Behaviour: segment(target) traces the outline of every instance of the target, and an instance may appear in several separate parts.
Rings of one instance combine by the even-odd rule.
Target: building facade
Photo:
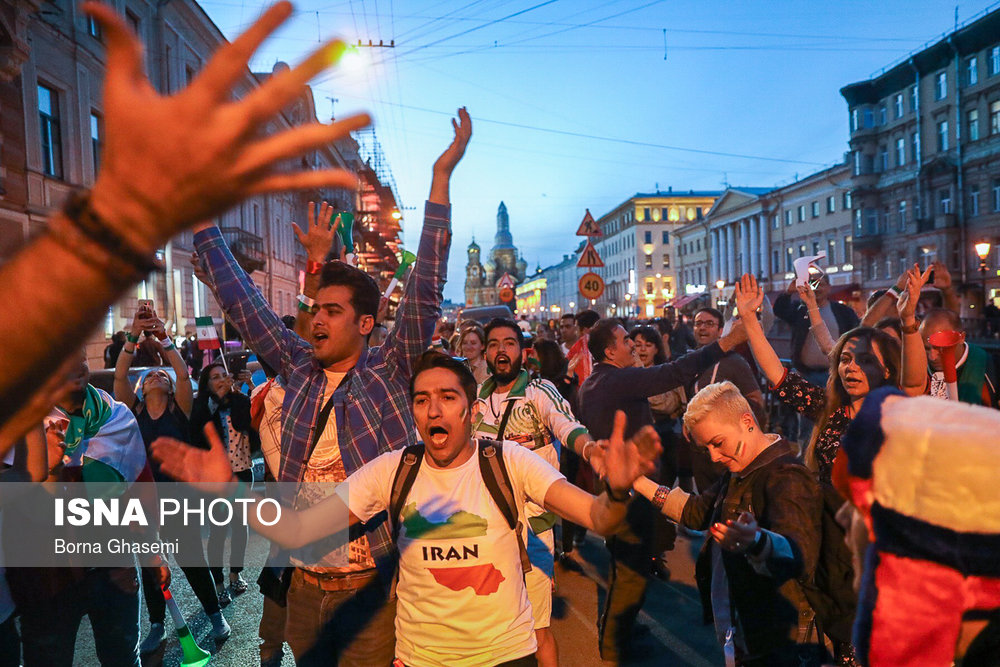
[[[997,295],[1000,284],[1000,135],[1000,11],[993,11],[953,32],[873,78],[845,86],[840,92],[847,103],[849,119],[854,248],[858,273],[865,288],[872,289],[891,285],[904,267],[917,262],[923,267],[936,260],[943,260],[967,289],[963,315],[974,315],[981,277],[991,298]],[[984,261],[985,274],[979,273],[980,261],[973,246],[983,240],[992,246]]]
[[[0,161],[0,261],[11,256],[26,240],[43,229],[48,215],[75,188],[92,186],[99,170],[104,139],[102,95],[105,50],[99,26],[87,18],[72,0],[0,0]],[[398,241],[398,220],[385,224],[397,210],[394,198],[380,190],[376,207],[361,208],[359,191],[320,190],[251,197],[216,220],[240,264],[249,272],[277,313],[294,313],[305,256],[293,235],[291,221],[306,222],[308,201],[329,201],[336,209],[355,212],[361,221],[354,236],[364,264],[369,262],[381,279],[394,267],[394,243]],[[146,46],[146,72],[153,86],[162,93],[173,93],[187,85],[226,38],[196,2],[160,3],[144,0],[112,0],[111,5],[124,16]],[[206,315],[222,316],[209,291],[195,279],[191,268],[192,234],[184,231],[158,253],[166,269],[152,273],[109,310],[104,328],[90,335],[84,334],[91,360],[99,360],[108,335],[129,325],[139,298],[151,298],[172,334],[179,336],[194,330],[194,317]],[[354,139],[346,139],[305,156],[297,168],[364,170]],[[317,119],[311,91],[307,87],[300,98],[275,118],[268,130],[276,133]],[[236,96],[243,97],[272,73],[252,74],[248,69],[233,89]],[[381,243],[370,235],[374,228]],[[278,62],[275,71],[288,66]]]
[[[701,191],[674,192],[671,187],[667,192],[638,193],[596,220],[604,235],[594,240],[594,245],[606,266],[594,270],[605,280],[605,292],[592,306],[604,315],[655,317],[663,306],[678,295],[677,253],[673,236],[677,230],[691,222],[703,219],[721,193]]]

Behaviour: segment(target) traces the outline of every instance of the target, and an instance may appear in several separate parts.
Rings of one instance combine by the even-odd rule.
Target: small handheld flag
[[[347,263],[353,266],[354,262],[354,255],[353,232],[354,217],[352,213],[348,212],[342,212],[336,215],[339,220],[339,225],[336,230],[341,239],[347,254],[346,259]]]
[[[383,298],[388,299],[400,281],[405,275],[407,268],[415,261],[416,257],[412,252],[405,250],[401,250],[399,265],[383,294]]]
[[[195,322],[197,329],[198,347],[201,350],[214,349],[221,349],[221,343],[215,327],[213,318],[209,316],[195,318]]]

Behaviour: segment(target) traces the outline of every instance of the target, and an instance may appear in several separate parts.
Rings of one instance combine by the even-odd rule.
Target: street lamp
[[[626,316],[631,316],[632,314],[630,305],[631,295],[630,293],[626,293],[624,296],[626,303],[625,308],[625,312]]]
[[[726,284],[724,280],[721,279],[716,282],[716,286],[719,291],[719,297],[717,302],[717,306],[723,303],[723,290]]]
[[[981,276],[984,304],[984,309],[987,303],[986,276],[987,267],[986,264],[986,259],[989,254],[991,247],[990,241],[984,240],[973,245],[980,260],[980,264],[979,269]]]

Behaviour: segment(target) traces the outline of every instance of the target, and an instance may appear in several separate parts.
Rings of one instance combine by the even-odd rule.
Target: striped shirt
[[[448,206],[426,202],[425,219],[416,260],[407,281],[393,329],[382,346],[366,349],[332,396],[343,465],[348,475],[385,452],[405,447],[417,441],[408,392],[414,362],[429,346],[441,308],[451,238]],[[323,368],[314,356],[311,345],[287,329],[248,275],[236,262],[216,226],[195,234],[195,247],[207,270],[223,309],[255,353],[279,373],[285,385],[279,482],[302,482],[312,449],[314,428],[320,412],[327,379]],[[368,522],[368,538],[378,567],[393,568],[391,536],[385,522]]]

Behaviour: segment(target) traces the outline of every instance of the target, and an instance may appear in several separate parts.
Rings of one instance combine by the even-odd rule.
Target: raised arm
[[[321,269],[333,245],[337,230],[341,221],[339,214],[333,223],[330,222],[335,209],[325,201],[321,202],[317,218],[315,203],[309,201],[308,206],[306,231],[292,221],[293,230],[299,242],[306,251],[307,263],[304,274],[303,296],[309,299],[315,299],[319,288]],[[306,341],[311,339],[311,327],[314,311],[308,303],[300,301],[297,307],[294,332]]]
[[[0,368],[0,423],[14,415],[75,348],[64,343],[94,329],[108,309],[128,287],[158,268],[153,255],[172,237],[195,222],[216,216],[250,195],[282,190],[356,186],[356,176],[343,170],[300,172],[274,172],[271,167],[343,138],[370,122],[367,116],[357,116],[329,125],[314,123],[269,136],[262,131],[275,115],[301,94],[302,86],[335,61],[345,48],[339,41],[322,46],[297,67],[278,73],[235,102],[230,95],[234,84],[244,78],[248,61],[259,45],[291,15],[292,5],[283,1],[271,7],[243,34],[221,47],[187,88],[167,96],[159,96],[144,73],[141,44],[122,18],[107,3],[87,2],[82,9],[100,25],[107,47],[103,110],[106,137],[100,173],[90,193],[71,198],[65,211],[52,216],[49,227],[0,268],[0,285],[5,287],[7,317],[0,318]]]
[[[952,276],[944,262],[937,261],[932,264],[931,268],[934,278],[932,285],[942,293],[943,307],[957,314],[961,314],[961,307],[960,300],[953,286]]]
[[[920,297],[921,290],[928,280],[933,267],[921,273],[917,264],[907,271],[907,280],[905,290],[898,298],[897,307],[903,330],[902,353],[902,376],[900,380],[900,387],[908,396],[917,396],[923,394],[927,384],[927,361],[926,352],[915,315],[916,305]]]
[[[137,398],[128,377],[128,371],[134,360],[138,341],[144,332],[153,328],[153,314],[145,309],[138,309],[134,316],[125,342],[116,362],[114,373],[113,393],[115,399],[124,404],[131,410],[135,407]]]
[[[176,346],[166,333],[164,323],[156,317],[152,332],[160,340],[163,347],[163,357],[169,363],[175,374],[174,398],[178,406],[186,417],[190,417],[193,404],[193,391],[187,366]]]
[[[755,277],[745,273],[735,287],[735,296],[738,310],[745,329],[754,358],[771,385],[775,386],[781,382],[785,374],[785,370],[777,354],[768,341],[758,318],[757,311],[763,301],[763,293],[758,285]]]
[[[829,331],[829,329],[820,312],[812,287],[808,284],[804,286],[798,285],[797,290],[801,301],[806,305],[811,327],[811,334],[814,338],[823,354],[828,356],[835,346],[835,342]]]
[[[472,132],[472,123],[467,111],[463,108],[458,110],[459,122],[452,120],[455,135],[451,144],[434,164],[430,194],[425,207],[424,223],[416,259],[406,282],[401,300],[397,309],[394,326],[383,345],[391,361],[395,362],[398,372],[408,379],[416,360],[429,346],[437,321],[440,316],[444,284],[447,278],[447,263],[451,240],[449,191],[452,172],[464,155]]]
[[[896,301],[903,291],[907,281],[907,273],[903,272],[899,277],[894,285],[877,299],[866,311],[861,320],[861,326],[875,327],[873,326],[885,317],[890,317],[896,314]]]

